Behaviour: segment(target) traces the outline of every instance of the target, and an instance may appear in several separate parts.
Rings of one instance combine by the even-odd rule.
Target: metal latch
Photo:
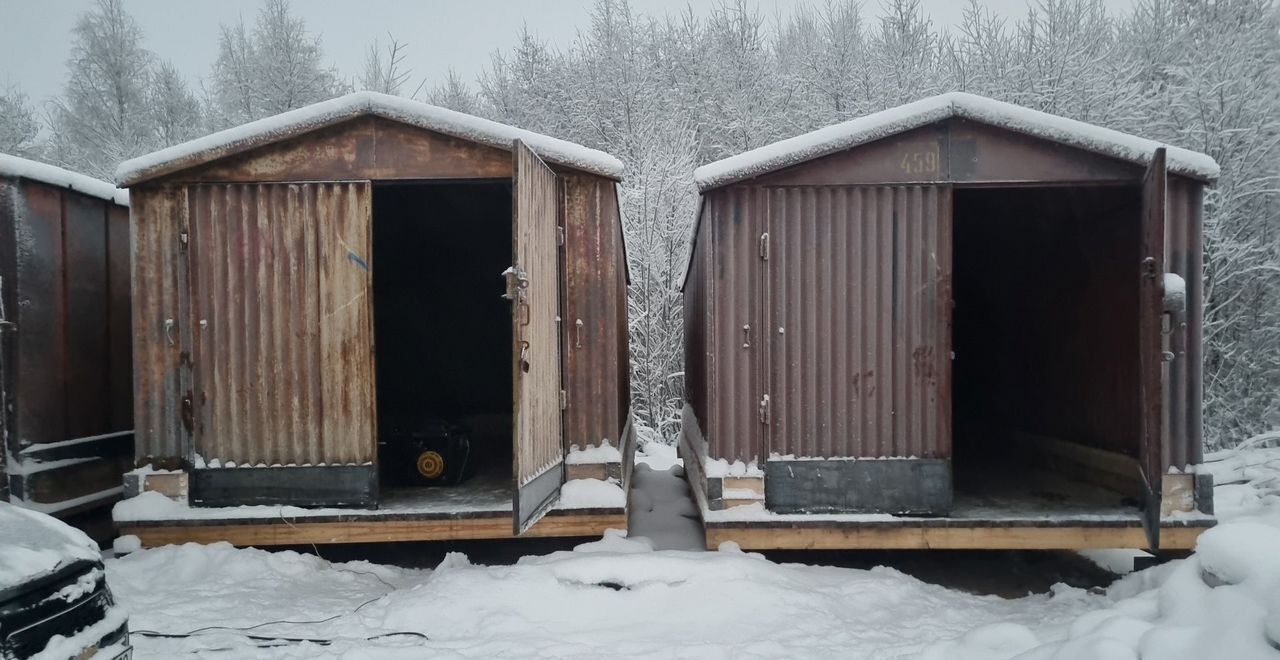
[[[556,231],[557,229],[556,237],[557,235],[557,245],[561,246],[565,245],[566,241],[566,229],[562,226],[557,226]]]
[[[563,410],[567,409],[567,392],[562,388],[559,392],[559,399],[560,409]]]
[[[769,260],[770,248],[770,236],[768,232],[765,232],[761,234],[759,241],[759,255],[761,259],[766,261]]]
[[[758,415],[760,423],[765,424],[770,424],[770,394],[764,394],[759,402],[758,411]]]

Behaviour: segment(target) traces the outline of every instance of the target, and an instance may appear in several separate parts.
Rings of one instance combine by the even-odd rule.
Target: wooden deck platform
[[[757,505],[710,512],[704,494],[697,492],[709,549],[717,548],[724,541],[734,541],[747,550],[838,549],[939,549],[990,550],[1027,549],[1066,550],[1101,548],[1146,548],[1148,544],[1139,509],[1136,505],[1110,490],[1047,473],[1002,471],[988,474],[957,474],[957,492],[951,514],[939,517],[842,514],[774,514]],[[1160,548],[1164,550],[1193,549],[1199,534],[1216,523],[1212,516],[1195,515],[1163,521]]]
[[[136,502],[125,501],[115,511],[115,525],[120,534],[138,536],[144,548],[170,544],[227,542],[240,546],[496,539],[512,539],[510,480],[480,475],[462,486],[449,488],[412,488],[387,490],[378,509],[304,508],[284,506],[193,507],[166,499]],[[599,537],[607,528],[627,528],[625,508],[596,508],[554,509],[521,537]]]

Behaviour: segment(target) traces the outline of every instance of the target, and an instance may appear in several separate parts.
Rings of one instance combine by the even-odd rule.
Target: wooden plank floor
[[[337,522],[308,522],[304,519],[293,521],[277,518],[230,522],[214,520],[184,521],[180,524],[149,523],[145,525],[122,523],[118,525],[120,535],[137,535],[144,548],[171,544],[228,542],[238,546],[252,546],[454,540],[513,539],[511,515],[500,516],[420,520],[398,519],[349,520]],[[600,536],[609,528],[626,529],[627,516],[623,510],[592,510],[588,514],[563,510],[550,513],[521,537],[561,537]]]
[[[732,541],[749,550],[934,549],[985,550],[1146,548],[1148,544],[1139,509],[1122,494],[1041,471],[1006,469],[957,472],[955,503],[950,515],[935,517],[909,516],[868,516],[829,514],[775,514],[749,509],[708,511],[704,495],[694,488],[702,512],[708,549],[717,548],[722,542]],[[1161,549],[1176,550],[1193,549],[1198,535],[1214,523],[1212,516],[1165,521],[1161,535]]]
[[[512,537],[511,479],[487,471],[456,487],[385,488],[380,506],[375,509],[308,508],[271,506],[207,507],[174,506],[161,511],[118,512],[114,523],[120,534],[136,535],[145,547],[191,542],[208,543],[223,541],[242,546],[458,540],[508,539]],[[521,537],[571,537],[600,536],[608,528],[627,528],[625,509],[620,508],[555,509]]]

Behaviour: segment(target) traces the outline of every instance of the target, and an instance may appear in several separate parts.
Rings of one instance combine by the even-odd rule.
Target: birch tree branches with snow
[[[267,0],[250,31],[242,20],[231,26],[223,26],[218,55],[212,71],[210,96],[211,118],[217,128],[224,128],[298,108],[346,93],[350,88],[338,75],[336,68],[324,66],[321,39],[307,31],[305,20],[294,12],[287,0]]]

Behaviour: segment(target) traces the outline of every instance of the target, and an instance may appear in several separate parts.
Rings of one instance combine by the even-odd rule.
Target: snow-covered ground
[[[702,553],[698,526],[672,449],[652,444],[639,457],[631,503],[632,538],[617,532],[569,551],[525,557],[513,565],[475,566],[463,554],[450,554],[432,571],[359,562],[331,563],[308,554],[190,545],[143,551],[108,561],[109,582],[131,614],[131,629],[193,636],[169,638],[133,636],[139,658],[199,657],[371,659],[533,657],[749,658],[1108,659],[1280,659],[1280,490],[1280,450],[1255,449],[1219,458],[1214,474],[1227,486],[1229,521],[1205,533],[1197,555],[1125,577],[1104,591],[1057,586],[1048,593],[1012,599],[971,594],[924,582],[889,567],[867,570],[777,563],[730,547]]]

